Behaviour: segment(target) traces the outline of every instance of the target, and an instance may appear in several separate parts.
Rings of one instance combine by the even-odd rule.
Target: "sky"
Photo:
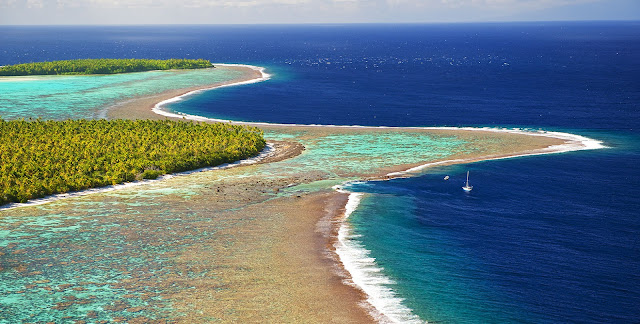
[[[144,24],[267,24],[326,23],[427,23],[452,22],[546,21],[581,20],[640,20],[640,0],[0,0],[0,25],[121,25]]]

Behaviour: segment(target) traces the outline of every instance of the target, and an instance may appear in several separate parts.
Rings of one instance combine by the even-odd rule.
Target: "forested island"
[[[173,59],[163,60],[141,59],[79,59],[77,60],[66,60],[46,62],[39,62],[11,65],[0,67],[0,76],[53,75],[77,75],[100,74],[111,74],[137,72],[156,70],[182,69],[192,69],[209,68],[213,67],[212,63],[208,60],[200,59]]]
[[[266,145],[262,132],[259,128],[218,123],[214,124],[188,122],[140,120],[67,120],[63,121],[19,120],[6,121],[0,120],[0,205],[12,202],[23,202],[53,194],[104,186],[143,179],[152,179],[164,174],[184,171],[227,163],[257,155]]]

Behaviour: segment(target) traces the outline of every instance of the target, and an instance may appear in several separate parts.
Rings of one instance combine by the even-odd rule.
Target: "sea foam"
[[[563,144],[553,145],[539,149],[526,151],[520,154],[507,155],[497,157],[481,158],[482,161],[506,159],[511,158],[528,156],[560,153],[583,150],[590,150],[607,148],[602,141],[575,134],[560,132],[538,131],[532,131],[515,128],[510,129],[502,128],[481,128],[463,127],[459,128],[443,127],[428,127],[428,129],[438,129],[445,130],[456,129],[474,131],[480,130],[493,132],[506,133],[522,134],[530,136],[540,136],[561,139],[565,141]],[[477,159],[470,158],[468,159],[456,159],[439,161],[425,164],[402,171],[389,173],[386,175],[392,177],[404,176],[408,174],[417,172],[433,166],[445,164],[458,164],[477,161]]]
[[[215,63],[214,66],[237,66],[246,67],[257,71],[261,73],[261,77],[248,80],[230,83],[202,89],[194,90],[186,93],[179,96],[164,100],[156,104],[151,110],[155,113],[167,117],[184,118],[197,121],[204,121],[225,122],[230,123],[233,121],[208,118],[200,116],[179,113],[167,111],[162,108],[164,105],[184,100],[186,97],[209,90],[221,88],[255,83],[265,81],[271,78],[271,75],[265,72],[265,68],[256,66],[239,64],[231,64]]]
[[[271,74],[267,73],[264,67],[240,64],[222,64],[218,63],[217,66],[240,66],[249,68],[260,72],[261,76],[259,78],[226,84],[204,89],[195,90],[176,97],[165,100],[156,104],[152,110],[154,113],[168,117],[183,118],[196,121],[223,122],[227,123],[257,126],[270,126],[293,127],[303,126],[311,127],[348,128],[371,129],[408,129],[431,130],[450,130],[483,131],[520,134],[532,136],[538,136],[562,139],[567,142],[559,145],[553,145],[546,148],[525,152],[521,154],[485,159],[483,160],[492,160],[534,155],[558,153],[581,150],[589,150],[606,148],[602,141],[575,134],[560,132],[537,130],[530,130],[518,128],[476,127],[406,127],[384,126],[340,125],[302,124],[292,123],[242,122],[231,120],[219,119],[168,111],[163,108],[163,106],[180,101],[191,95],[209,90],[225,87],[262,82],[271,79]],[[399,172],[390,173],[389,176],[395,176],[406,173],[413,172],[435,165],[442,164],[471,162],[472,160],[458,159],[460,160],[449,160],[430,163]]]
[[[367,301],[374,309],[371,314],[380,322],[385,323],[425,323],[418,316],[412,313],[411,309],[405,306],[402,299],[389,286],[395,283],[383,273],[383,269],[377,265],[374,258],[370,256],[370,252],[356,239],[360,236],[354,234],[346,220],[357,208],[363,197],[363,193],[355,193],[346,191],[339,187],[334,187],[338,192],[349,193],[344,215],[338,233],[335,249],[344,268],[350,273],[352,284],[360,288],[367,296]]]
[[[339,229],[335,249],[344,267],[349,273],[353,284],[361,289],[367,296],[367,301],[375,310],[371,313],[382,323],[425,323],[403,304],[403,300],[389,286],[395,283],[383,273],[383,269],[376,264],[375,259],[370,256],[370,252],[357,240],[358,236],[354,234],[346,220],[357,208],[364,194],[348,192],[349,196],[342,222]],[[459,127],[401,127],[401,129],[486,131],[523,134],[533,136],[541,136],[562,139],[567,142],[541,149],[528,151],[521,154],[485,159],[489,160],[502,159],[523,156],[557,153],[580,150],[586,150],[606,148],[601,141],[574,134],[559,132],[533,131],[520,129]],[[179,96],[161,101],[152,108],[153,112],[162,116],[182,118],[197,121],[222,122],[258,126],[264,125],[290,127],[299,126],[374,129],[399,129],[392,126],[330,125],[308,124],[291,124],[256,122],[238,122],[168,111],[162,108],[168,104],[178,102],[192,95],[213,89],[262,82],[270,79],[271,75],[267,73],[263,67],[239,64],[214,64],[220,66],[244,66],[260,72],[261,76],[257,78],[188,92]],[[61,199],[120,189],[168,179],[174,177],[198,172],[222,169],[243,164],[254,163],[271,153],[273,147],[267,147],[258,157],[219,166],[162,176],[154,180],[145,180],[70,193],[59,194],[23,203],[15,203],[2,206],[0,210],[25,206],[38,205]],[[389,173],[388,176],[404,176],[433,166],[446,164],[472,162],[472,159],[455,159],[424,164],[404,171]],[[340,188],[335,189],[339,191],[347,192]]]
[[[354,193],[346,191],[340,187],[335,187],[336,191],[349,193],[348,201],[345,207],[345,214],[338,231],[338,237],[335,246],[336,252],[345,269],[351,276],[351,283],[361,289],[367,296],[367,301],[373,308],[371,314],[382,323],[424,323],[412,310],[403,304],[403,300],[389,286],[395,283],[383,273],[383,269],[376,264],[375,259],[370,256],[370,252],[357,240],[358,236],[353,234],[351,228],[346,220],[357,208],[363,196],[363,193]],[[483,131],[522,134],[532,136],[539,136],[562,139],[565,143],[514,155],[482,159],[483,160],[494,160],[525,156],[558,153],[581,150],[586,150],[606,148],[601,141],[574,134],[559,132],[535,131],[516,128],[462,127],[404,127],[382,126],[294,124],[255,122],[242,122],[218,119],[166,111],[162,107],[169,103],[179,101],[192,94],[201,92],[209,89],[203,89],[190,92],[183,95],[160,102],[153,107],[154,112],[165,116],[183,118],[199,121],[221,122],[257,126],[270,126],[293,127],[299,126],[316,127],[356,128],[361,129],[406,129]],[[437,165],[458,163],[473,162],[475,159],[453,159],[428,163],[403,171],[386,174],[390,176],[407,176],[412,173]],[[261,72],[262,76],[256,79],[223,85],[211,89],[229,86],[261,82],[270,79],[271,75],[266,73],[264,68],[246,65],[237,65],[248,67]]]

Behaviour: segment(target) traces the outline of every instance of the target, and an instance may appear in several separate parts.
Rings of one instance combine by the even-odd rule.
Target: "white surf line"
[[[189,175],[195,173],[226,169],[239,166],[253,164],[259,162],[275,153],[273,144],[267,143],[264,149],[257,156],[250,158],[220,165],[212,167],[208,167],[187,171],[163,175],[155,179],[151,179],[141,180],[119,184],[96,188],[92,188],[79,191],[56,194],[42,198],[34,199],[24,203],[10,203],[0,207],[0,211],[18,208],[45,204],[55,201],[69,198],[78,197],[99,193],[112,191],[149,184],[170,179],[176,177]]]
[[[338,192],[349,193],[348,201],[345,207],[345,214],[339,226],[337,240],[334,246],[340,261],[345,269],[350,274],[353,285],[359,287],[367,296],[367,302],[374,309],[369,311],[380,323],[424,323],[417,315],[413,314],[412,310],[403,304],[403,299],[397,296],[394,290],[388,286],[394,282],[384,274],[382,269],[376,264],[375,259],[370,256],[370,252],[356,240],[358,236],[351,233],[351,229],[346,220],[357,208],[363,196],[363,193],[355,193],[347,191],[341,188],[346,184],[360,182],[352,181],[333,188]],[[453,159],[428,163],[403,171],[390,173],[386,176],[406,176],[429,167],[445,164],[460,163],[511,158],[521,156],[548,154],[572,151],[605,148],[601,141],[573,134],[558,132],[527,131],[519,129],[469,128],[435,127],[429,127],[425,129],[457,129],[477,131],[482,130],[496,132],[504,132],[558,138],[568,142],[558,145],[553,145],[543,149],[533,150],[520,154],[502,157],[478,159]]]
[[[270,79],[271,75],[265,72],[265,68],[256,66],[240,64],[214,64],[220,66],[240,66],[249,68],[261,72],[261,77],[254,79],[221,85],[204,89],[195,90],[176,97],[165,100],[158,103],[151,109],[154,113],[168,117],[183,118],[196,121],[221,122],[225,123],[255,126],[301,127],[357,128],[362,129],[405,129],[428,130],[454,130],[498,132],[520,134],[532,136],[539,136],[562,139],[568,142],[559,145],[555,145],[542,149],[529,151],[519,155],[507,156],[493,159],[501,159],[522,156],[558,153],[581,150],[588,150],[606,148],[601,141],[575,134],[560,132],[537,130],[530,130],[518,128],[463,127],[420,127],[410,126],[406,127],[386,126],[337,125],[269,123],[265,122],[247,122],[219,119],[168,111],[162,108],[166,104],[184,100],[184,98],[193,94],[219,88],[262,82]],[[426,165],[410,169],[412,172],[432,165],[434,164],[426,164]],[[436,163],[441,164],[452,162],[465,162],[463,161],[454,160],[438,162]]]
[[[503,132],[508,133],[523,134],[531,136],[540,136],[561,139],[566,142],[562,144],[554,145],[539,149],[526,151],[520,154],[508,155],[497,157],[457,159],[447,160],[429,163],[425,164],[402,171],[389,173],[385,176],[394,177],[411,174],[433,166],[445,164],[460,164],[468,162],[472,162],[496,160],[506,159],[518,157],[560,153],[574,151],[607,148],[602,141],[592,139],[581,135],[559,132],[535,131],[527,131],[519,129],[505,129],[483,128],[468,128],[456,128],[467,130],[482,130],[494,132]],[[431,129],[452,129],[447,127],[438,128]]]
[[[253,79],[206,88],[196,90],[188,92],[179,96],[164,100],[156,104],[151,110],[155,113],[167,117],[184,118],[197,121],[217,121],[231,123],[231,121],[212,119],[199,116],[172,112],[167,111],[161,108],[163,105],[180,101],[191,95],[209,90],[221,88],[256,83],[270,79],[271,75],[265,72],[265,68],[256,66],[240,64],[232,64],[214,63],[213,66],[237,66],[250,68],[261,73],[261,77]]]
[[[353,284],[365,292],[369,305],[375,309],[371,313],[380,323],[424,323],[417,315],[413,314],[411,309],[405,306],[402,298],[398,297],[394,290],[388,286],[394,282],[383,274],[383,269],[376,264],[375,259],[370,256],[370,252],[356,240],[358,236],[352,234],[350,226],[346,221],[351,214],[357,209],[363,194],[350,192],[341,188],[345,185],[359,181],[352,181],[339,186],[335,186],[334,190],[344,193],[349,193],[348,201],[345,207],[345,214],[339,225],[338,236],[335,246],[336,252],[345,269],[350,274]],[[504,132],[558,138],[567,141],[562,144],[509,156],[492,158],[468,159],[453,159],[428,163],[403,171],[390,173],[386,176],[408,176],[412,173],[431,167],[444,164],[458,164],[468,162],[504,159],[523,156],[558,153],[572,151],[605,148],[602,142],[579,135],[559,132],[527,131],[518,129],[474,128],[429,127],[425,129],[441,129],[445,130],[456,129],[476,131],[481,130],[496,132]]]
[[[371,313],[376,319],[383,323],[423,323],[410,309],[403,305],[402,298],[397,297],[395,292],[384,284],[393,284],[391,280],[382,273],[383,269],[377,266],[374,259],[369,256],[370,252],[353,239],[356,238],[351,232],[346,220],[357,207],[363,194],[344,191],[339,187],[335,187],[336,191],[349,193],[345,214],[338,231],[338,237],[335,248],[341,263],[349,273],[353,284],[363,290],[367,296],[367,301],[372,308]],[[164,116],[182,118],[198,121],[219,122],[255,126],[355,128],[364,129],[405,129],[428,130],[455,130],[499,132],[548,137],[562,139],[566,141],[562,144],[509,156],[481,159],[488,160],[504,159],[520,156],[536,155],[605,148],[601,141],[574,134],[560,132],[536,131],[514,128],[464,127],[403,127],[381,126],[294,124],[255,122],[242,122],[212,118],[175,112],[169,112],[163,109],[163,105],[181,100],[186,96],[209,89],[193,91],[183,95],[160,102],[154,106],[153,112]],[[442,164],[471,162],[476,159],[454,159],[429,163],[400,172],[389,173],[388,176],[401,176],[433,166]],[[211,88],[212,89],[229,86],[254,83],[268,80],[271,75],[264,73],[264,68],[246,65],[235,65],[248,67],[261,72],[262,76],[253,80],[239,82]]]
[[[404,299],[398,297],[394,290],[388,286],[395,283],[383,273],[383,269],[377,265],[374,258],[370,256],[370,252],[356,240],[359,236],[353,234],[350,227],[346,221],[357,208],[364,194],[346,191],[340,186],[334,186],[335,190],[342,193],[349,193],[348,199],[338,232],[337,240],[334,246],[341,263],[350,276],[351,282],[346,282],[361,289],[368,296],[366,301],[372,307],[368,309],[371,315],[380,323],[425,323],[417,315],[413,314],[411,309],[403,304]]]
[[[528,130],[516,128],[462,127],[416,127],[410,126],[406,127],[386,126],[337,125],[301,124],[268,123],[264,122],[241,122],[229,120],[218,119],[186,114],[166,112],[161,108],[162,104],[181,100],[176,97],[157,104],[153,109],[153,111],[164,116],[182,118],[198,121],[218,122],[242,125],[255,126],[300,127],[352,128],[365,129],[404,129],[427,130],[453,130],[478,131],[519,134],[531,136],[539,136],[566,140],[564,144],[554,145],[540,149],[527,151],[520,154],[493,158],[487,158],[481,160],[494,160],[536,155],[560,153],[574,151],[607,148],[601,141],[576,134],[538,130]],[[454,163],[460,163],[476,161],[478,159],[456,159],[429,163],[403,171],[390,173],[386,176],[395,176],[415,172],[428,167],[441,164]]]
[[[393,282],[381,273],[382,269],[377,266],[374,259],[369,256],[370,252],[355,241],[346,220],[357,207],[362,197],[362,193],[350,193],[344,217],[338,232],[338,238],[335,248],[341,263],[349,273],[354,285],[363,290],[367,296],[367,301],[373,308],[372,315],[382,323],[423,323],[409,308],[402,304],[403,300],[397,296],[393,290],[385,285]],[[516,155],[485,159],[486,160],[511,158],[521,156],[557,153],[572,151],[605,148],[601,141],[574,134],[559,132],[535,131],[520,129],[465,127],[401,127],[379,126],[340,125],[298,124],[270,123],[262,122],[243,122],[219,119],[168,111],[162,109],[165,104],[179,101],[192,94],[216,88],[261,82],[270,79],[270,75],[266,73],[264,68],[246,65],[234,65],[248,67],[261,72],[260,78],[190,92],[186,94],[160,102],[153,107],[153,112],[164,116],[182,118],[198,121],[219,122],[255,126],[304,127],[326,127],[372,129],[405,129],[428,130],[456,130],[502,132],[564,139],[565,143]],[[389,173],[388,176],[399,176],[418,171],[431,166],[450,163],[463,163],[474,159],[456,159],[429,163],[400,172]]]
[[[34,199],[24,203],[11,203],[0,206],[0,211],[5,210],[30,206],[40,205],[63,199],[88,195],[98,193],[111,191],[131,187],[143,185],[172,178],[176,176],[181,176],[188,175],[193,173],[224,169],[236,166],[255,163],[269,156],[274,153],[274,146],[268,143],[263,150],[258,156],[251,158],[217,166],[170,174],[160,176],[155,179],[150,179],[124,183],[97,188],[92,188],[79,191],[56,194],[42,198]],[[186,96],[196,93],[216,88],[261,82],[270,78],[270,74],[263,72],[266,68],[240,64],[229,64],[217,63],[213,66],[242,66],[250,68],[260,72],[261,76],[260,78],[223,85],[205,89],[201,89],[189,92],[180,96],[163,101],[155,105],[153,111],[158,114],[173,117],[183,117],[183,115],[178,115],[166,112],[162,110],[156,110],[160,105],[181,100]]]

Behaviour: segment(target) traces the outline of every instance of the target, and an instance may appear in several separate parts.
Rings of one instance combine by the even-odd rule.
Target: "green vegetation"
[[[133,120],[71,120],[61,121],[21,120],[5,121],[0,118],[0,205],[11,202],[21,202],[53,194],[115,184],[142,179],[152,179],[162,174],[185,171],[235,161],[257,155],[265,146],[262,131],[257,128],[218,123],[214,124],[169,121]]]
[[[80,59],[78,60],[69,60],[46,62],[27,63],[0,67],[0,76],[50,75],[105,74],[110,74],[136,72],[155,70],[181,69],[188,69],[209,68],[213,66],[210,61],[202,59],[193,60],[183,59],[156,60],[142,59]]]

